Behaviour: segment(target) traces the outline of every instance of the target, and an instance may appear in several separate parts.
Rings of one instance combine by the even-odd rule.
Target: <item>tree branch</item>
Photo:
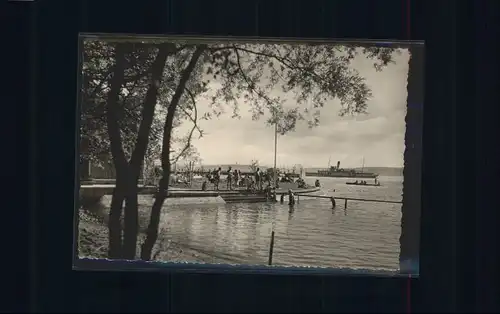
[[[206,45],[200,45],[196,47],[196,48],[186,68],[182,71],[180,80],[178,84],[175,92],[169,105],[167,115],[164,127],[162,148],[162,156],[161,160],[162,164],[163,172],[169,176],[170,170],[170,144],[172,127],[177,107],[184,91],[187,83],[201,55],[206,48]],[[162,184],[169,184],[163,181]]]
[[[142,119],[139,128],[137,139],[135,144],[135,148],[132,154],[130,162],[131,168],[133,172],[132,175],[138,178],[141,165],[142,165],[144,156],[148,145],[150,132],[154,117],[154,113],[158,96],[158,90],[160,86],[167,57],[174,51],[171,50],[172,44],[160,44],[157,56],[151,67],[151,82],[145,97],[142,113]]]
[[[193,124],[193,126],[189,133],[187,137],[186,143],[181,151],[175,158],[171,159],[171,164],[173,164],[177,163],[182,156],[186,153],[191,146],[191,141],[195,130],[198,130],[201,139],[202,133],[203,135],[202,130],[198,127],[197,122],[197,118],[198,116],[197,111],[197,107],[194,95],[188,88],[185,88],[185,90],[189,95],[193,103],[193,116],[190,115],[184,107],[183,110],[185,114],[186,114]]]
[[[125,77],[125,82],[130,82],[137,81],[143,78],[149,74],[150,74],[153,68],[154,67],[148,67],[147,69],[141,72],[131,76]],[[170,54],[175,54],[181,51],[187,47],[189,46],[187,45],[183,45],[177,48],[170,47]]]
[[[195,126],[195,127],[198,131],[200,135],[200,138],[203,134],[203,131],[201,130],[197,124],[198,119],[197,104],[193,93],[187,88],[185,90],[188,94],[190,97],[193,104],[193,111],[194,117],[189,114],[185,108],[183,108],[184,112]]]
[[[257,55],[263,56],[269,58],[275,59],[276,60],[289,69],[292,70],[296,71],[297,70],[306,72],[316,77],[317,79],[322,80],[323,78],[319,75],[310,69],[303,67],[301,67],[296,64],[294,64],[294,62],[288,58],[271,54],[269,54],[261,52],[254,51],[246,48],[239,47],[235,45],[234,44],[235,49],[252,54]]]
[[[110,147],[114,163],[117,165],[116,169],[124,169],[128,166],[123,149],[123,144],[120,132],[119,121],[119,108],[118,103],[119,95],[123,81],[125,61],[125,50],[119,43],[116,48],[116,61],[113,67],[113,75],[110,82],[110,89],[106,103],[107,104],[106,117],[108,134],[110,141]],[[117,170],[117,176],[120,175]]]
[[[237,48],[235,48],[235,51],[237,59],[238,71],[247,84],[252,93],[254,93],[259,97],[263,98],[267,103],[269,107],[276,102],[271,99],[263,92],[254,87],[258,85],[250,79],[245,73],[245,72],[242,67],[240,59],[240,55]]]

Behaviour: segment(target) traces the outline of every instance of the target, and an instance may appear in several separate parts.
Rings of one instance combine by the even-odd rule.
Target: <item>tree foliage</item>
[[[81,158],[88,159],[99,165],[110,152],[110,145],[106,121],[106,103],[109,90],[110,80],[113,74],[112,66],[115,61],[115,43],[91,40],[84,42],[82,66],[81,113],[80,136],[87,141],[86,149],[81,152]],[[129,159],[136,143],[139,125],[142,117],[143,102],[147,93],[151,69],[158,49],[156,44],[132,43],[127,45],[125,79],[118,99],[120,107],[119,122],[124,152]],[[189,55],[189,51],[186,46],[176,45],[178,59],[170,58],[165,66],[164,73],[164,82],[160,89],[156,109],[150,134],[147,157],[159,158],[164,121],[164,117],[179,74],[177,70]],[[191,121],[194,125],[190,137],[183,135],[172,139],[179,147],[175,159],[181,159],[187,155],[190,147],[190,140],[194,133],[203,134],[201,129],[196,125],[197,115],[193,101],[203,90],[197,85],[188,86],[190,96],[183,98],[174,124],[174,128],[178,126],[185,120]],[[199,70],[194,72],[192,77],[197,77]]]
[[[363,54],[373,59],[375,68],[379,70],[392,61],[393,49],[377,47],[364,49],[339,45],[322,45],[276,44],[216,44],[210,46],[205,57],[206,73],[221,85],[212,98],[212,106],[216,112],[225,110],[220,104],[227,103],[232,104],[233,116],[237,117],[239,110],[238,104],[242,101],[250,105],[253,119],[257,120],[268,113],[267,124],[278,123],[278,132],[282,134],[294,130],[299,120],[305,120],[312,127],[319,125],[320,109],[334,98],[340,99],[339,115],[366,113],[368,99],[372,96],[370,89],[365,80],[350,64],[356,55]],[[296,102],[296,107],[290,108],[283,105],[291,98]],[[275,89],[290,97],[273,96]]]

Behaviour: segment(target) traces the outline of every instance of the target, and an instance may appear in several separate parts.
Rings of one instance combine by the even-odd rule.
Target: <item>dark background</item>
[[[8,2],[8,11],[14,22],[8,30],[16,36],[4,49],[21,61],[8,60],[6,66],[13,69],[15,89],[7,91],[7,96],[13,96],[16,106],[8,106],[22,120],[16,122],[16,132],[6,128],[4,145],[22,149],[18,154],[5,154],[21,167],[4,167],[4,174],[20,180],[24,189],[14,189],[20,196],[6,205],[3,231],[7,231],[2,262],[7,264],[3,282],[6,287],[0,305],[1,311],[74,312],[153,312],[393,312],[448,311],[493,311],[498,305],[498,283],[494,280],[499,263],[497,254],[498,224],[495,199],[498,171],[498,85],[498,48],[494,48],[498,2],[492,1],[411,1],[271,1],[85,1],[54,1],[38,0],[33,2]],[[426,87],[424,118],[423,186],[426,210],[432,217],[422,217],[421,274],[420,279],[411,279],[411,303],[408,305],[408,279],[359,277],[242,275],[226,274],[72,272],[72,230],[74,186],[77,48],[78,32],[257,36],[276,37],[400,39],[426,40]],[[4,127],[14,122],[6,112]]]

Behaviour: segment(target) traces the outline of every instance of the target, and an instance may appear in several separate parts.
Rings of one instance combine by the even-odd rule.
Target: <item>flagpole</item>
[[[275,123],[275,128],[274,132],[275,137],[274,140],[275,144],[274,153],[274,173],[273,171],[274,176],[274,180],[273,185],[275,189],[276,187],[277,175],[277,171],[276,167],[277,163],[277,137],[278,133],[277,124],[277,120]]]

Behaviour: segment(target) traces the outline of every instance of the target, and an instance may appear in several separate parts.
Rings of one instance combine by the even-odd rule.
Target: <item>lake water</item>
[[[392,204],[349,201],[346,212],[342,200],[337,200],[337,208],[333,211],[329,199],[316,199],[301,197],[300,202],[290,214],[288,204],[267,204],[263,203],[245,204],[225,204],[173,205],[165,206],[160,229],[162,241],[170,240],[193,252],[197,252],[205,256],[204,261],[214,263],[245,264],[267,264],[271,233],[275,230],[275,241],[273,259],[273,265],[294,266],[372,268],[394,270],[399,269],[399,238],[401,231],[401,204]],[[322,194],[335,196],[397,201],[402,199],[402,177],[380,177],[381,187],[359,186],[345,185],[346,178],[319,178],[322,185]],[[315,177],[307,177],[306,181],[311,184],[315,182]],[[143,204],[146,208],[150,210],[150,204]]]

